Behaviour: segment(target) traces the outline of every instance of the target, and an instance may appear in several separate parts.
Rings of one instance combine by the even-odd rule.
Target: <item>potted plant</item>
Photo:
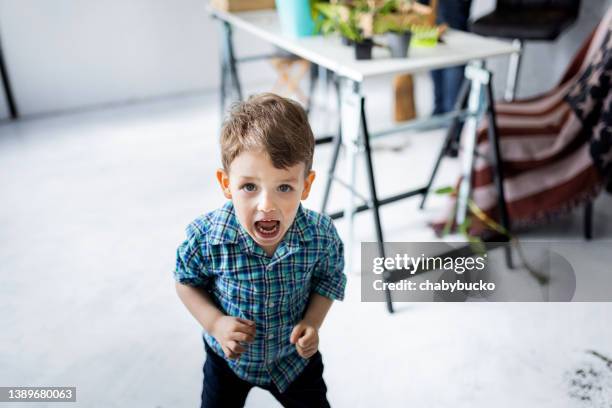
[[[387,35],[389,47],[393,57],[403,58],[407,56],[408,47],[411,41],[412,27],[434,27],[435,13],[433,8],[419,4],[414,0],[312,0],[313,14],[320,14],[321,18],[315,17],[318,31],[324,34],[339,33],[346,42],[354,43],[356,59],[370,59],[373,45],[374,47],[373,36],[383,34]]]
[[[428,24],[432,21],[433,11],[430,7],[422,5],[411,0],[387,0],[382,7],[379,8],[374,21],[374,32],[377,34],[385,34],[387,39],[387,44],[391,52],[392,58],[404,58],[408,56],[408,51],[412,36],[412,27]]]
[[[361,18],[362,14],[359,8],[352,2],[341,2],[337,0],[332,2],[328,2],[316,1],[313,5],[314,12],[321,15],[321,18],[317,18],[317,30],[325,35],[336,33],[340,34],[345,44],[352,44],[355,48],[355,58],[359,60],[371,59],[374,43],[372,39],[372,35],[363,30]]]
[[[408,55],[408,51],[411,39],[412,32],[410,31],[399,32],[389,31],[386,36],[387,38],[387,44],[390,50],[392,58],[406,58]]]

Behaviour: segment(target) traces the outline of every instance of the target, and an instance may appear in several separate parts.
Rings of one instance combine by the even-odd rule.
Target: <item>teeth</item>
[[[276,233],[279,228],[279,223],[277,222],[271,227],[273,228],[265,228],[258,222],[257,221],[256,226],[257,230],[261,233],[265,235],[271,235]],[[270,221],[266,220],[261,220],[270,222],[271,220]]]

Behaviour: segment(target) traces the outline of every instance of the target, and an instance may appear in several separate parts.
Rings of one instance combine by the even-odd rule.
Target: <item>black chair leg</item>
[[[332,158],[328,172],[328,178],[324,190],[324,194],[322,203],[321,208],[321,213],[326,213],[332,184],[334,180],[336,167],[339,154],[342,143],[342,136],[341,123],[339,123],[337,133],[333,137],[333,143]],[[338,112],[340,112],[340,85],[338,79],[334,83],[335,90],[338,96]]]
[[[371,204],[374,220],[379,252],[379,256],[385,259],[385,254],[384,241],[380,217],[380,202],[377,195],[373,164],[371,155],[370,136],[368,129],[365,111],[365,99],[361,97],[361,127],[364,145],[369,188],[370,190]],[[391,291],[386,286],[385,291],[385,297],[387,309],[389,313],[394,313]]]
[[[4,56],[2,46],[2,42],[0,38],[0,78],[2,82],[7,103],[9,112],[11,119],[16,119],[19,117],[19,113],[12,89],[8,71],[5,64]]]
[[[492,152],[491,157],[491,162],[493,170],[494,180],[498,196],[498,208],[501,224],[507,232],[511,232],[511,225],[506,204],[504,189],[504,182],[502,160],[499,144],[499,132],[497,127],[495,107],[492,85],[492,74],[486,88],[487,111],[488,125],[488,137]],[[506,264],[509,269],[513,269],[512,250],[511,245],[505,245],[505,252]]]
[[[439,167],[444,156],[451,148],[453,144],[458,142],[458,133],[461,126],[461,120],[459,117],[455,117],[452,121],[447,131],[445,139],[436,159],[433,169],[422,196],[422,198],[419,206],[420,210],[424,208],[427,198],[437,174]],[[470,87],[470,81],[464,78],[455,106],[455,111],[464,110],[466,105]]]
[[[307,103],[305,109],[307,115],[309,115],[312,108],[314,96],[314,92],[318,81],[318,74],[319,66],[311,62],[310,65],[309,87],[308,92],[308,98]]]
[[[586,203],[584,210],[584,236],[586,240],[591,240],[592,238],[593,207],[593,203],[594,202],[590,201]]]

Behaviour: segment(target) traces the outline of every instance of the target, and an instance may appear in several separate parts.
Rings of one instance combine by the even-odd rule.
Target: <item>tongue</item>
[[[271,230],[275,227],[277,222],[275,221],[259,221],[258,224],[262,229],[267,230]]]

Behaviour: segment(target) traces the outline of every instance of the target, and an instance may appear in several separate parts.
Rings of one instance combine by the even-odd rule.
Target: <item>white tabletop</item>
[[[209,7],[209,12],[219,18],[272,44],[333,71],[338,74],[360,82],[372,77],[400,73],[412,73],[463,64],[470,61],[511,54],[519,51],[510,43],[456,30],[449,30],[443,37],[444,43],[432,48],[410,48],[408,59],[391,59],[389,50],[375,46],[372,60],[357,61],[354,57],[354,48],[342,44],[338,36],[316,36],[294,39],[284,36],[281,31],[276,10],[268,10],[234,13],[223,12]]]

